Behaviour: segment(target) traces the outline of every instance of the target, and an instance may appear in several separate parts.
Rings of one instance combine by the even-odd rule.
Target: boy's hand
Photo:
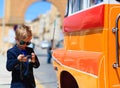
[[[27,61],[27,57],[26,57],[22,54],[21,54],[16,58],[21,62],[26,62]]]
[[[32,56],[31,61],[33,63],[35,63],[35,53],[31,53]]]

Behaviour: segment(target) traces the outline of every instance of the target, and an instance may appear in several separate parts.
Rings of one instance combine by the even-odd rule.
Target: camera
[[[27,57],[26,55],[27,59],[31,59],[32,57],[32,55],[27,55]]]

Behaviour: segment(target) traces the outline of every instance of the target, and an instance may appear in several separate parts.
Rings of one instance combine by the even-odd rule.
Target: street
[[[40,50],[40,49],[36,51],[38,52],[37,55],[38,56],[40,63],[40,67],[36,69],[34,69],[34,74],[37,81],[38,79],[38,83],[39,81],[40,83],[43,87],[44,88],[57,88],[57,81],[55,72],[53,68],[53,65],[51,64],[47,64],[47,58],[46,53],[43,52],[46,52],[46,50]],[[42,53],[40,53],[41,51]]]

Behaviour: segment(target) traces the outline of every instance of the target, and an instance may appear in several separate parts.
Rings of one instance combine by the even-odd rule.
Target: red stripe
[[[83,71],[88,73],[93,74],[97,76],[98,75],[98,71],[99,61],[101,57],[102,54],[99,52],[95,53],[97,52],[93,52],[79,51],[68,51],[60,49],[59,50],[55,50],[53,53],[53,55],[58,61],[64,65],[69,66],[67,67],[71,67],[75,69]]]
[[[104,5],[103,4],[98,6],[97,6],[81,12],[75,14],[65,18],[64,21],[64,32],[70,32],[83,30],[87,29],[96,28],[103,27],[104,25]]]

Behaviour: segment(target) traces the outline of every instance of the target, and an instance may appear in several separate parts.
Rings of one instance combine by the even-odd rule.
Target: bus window
[[[104,1],[102,0],[90,0],[89,3],[89,7],[91,7],[92,6],[100,3]]]
[[[83,9],[83,0],[68,0],[68,2],[66,12],[66,16],[67,16],[80,10]]]
[[[102,0],[68,0],[67,8],[66,11],[66,15],[65,16],[71,15],[72,14],[80,10],[82,10],[88,8],[92,6],[100,3],[104,1]]]
[[[99,4],[100,3],[104,1],[102,0],[95,0],[95,4]]]
[[[120,2],[120,0],[115,0],[119,2]]]
[[[67,4],[66,9],[65,17],[71,14],[72,12],[72,0],[68,0]]]
[[[72,5],[73,3],[73,9],[72,13],[79,11],[81,8],[82,10],[82,5],[80,8],[80,0],[73,0]]]

